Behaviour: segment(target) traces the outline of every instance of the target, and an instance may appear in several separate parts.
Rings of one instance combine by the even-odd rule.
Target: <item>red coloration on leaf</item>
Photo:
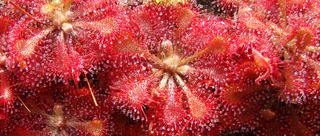
[[[106,0],[5,0],[0,3],[0,135],[88,135],[93,136],[116,135],[270,135],[317,135],[320,131],[319,115],[320,61],[320,17],[320,0],[220,0],[206,1],[164,0],[140,1]]]
[[[103,58],[101,52],[105,52],[112,41],[113,34],[116,33],[121,25],[126,20],[120,20],[121,11],[117,5],[112,4],[112,1],[100,1],[99,3],[86,1],[58,1],[48,2],[37,2],[32,4],[27,1],[9,1],[12,6],[27,15],[21,18],[14,26],[10,32],[9,43],[10,54],[9,58],[8,67],[20,75],[21,82],[25,82],[29,84],[39,86],[35,81],[45,81],[44,77],[53,80],[62,80],[65,84],[70,79],[77,83],[79,79],[80,74],[92,68],[92,65],[87,65],[91,62],[99,62],[96,60]],[[22,8],[20,5],[28,6],[28,8]]]

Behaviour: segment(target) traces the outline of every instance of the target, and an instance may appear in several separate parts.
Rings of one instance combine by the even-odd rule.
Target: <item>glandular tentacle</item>
[[[213,54],[221,54],[225,52],[227,48],[228,48],[226,43],[224,42],[224,38],[222,37],[217,37],[213,39],[206,48],[197,53],[196,53],[191,56],[184,59],[179,62],[178,66],[186,65],[187,64],[204,55],[212,53]]]

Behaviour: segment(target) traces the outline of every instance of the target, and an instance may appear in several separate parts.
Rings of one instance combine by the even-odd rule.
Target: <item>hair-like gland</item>
[[[143,118],[147,117],[146,116],[143,109],[150,101],[151,103],[151,96],[150,96],[148,91],[149,87],[149,84],[152,82],[161,75],[161,71],[159,72],[154,74],[149,77],[144,78],[137,82],[133,81],[131,80],[133,79],[127,79],[126,77],[121,80],[125,80],[127,84],[123,85],[115,86],[109,86],[111,90],[116,90],[121,91],[113,94],[113,98],[115,99],[127,107],[128,109],[124,111],[127,116],[130,114],[130,117],[136,119]],[[134,114],[138,114],[142,113],[143,117],[138,116],[136,117],[132,115],[132,111],[134,111]],[[124,107],[122,106],[116,106],[119,107]]]
[[[176,73],[175,76],[174,76],[179,85],[182,89],[186,95],[188,102],[188,103],[190,106],[190,113],[192,117],[192,118],[197,119],[202,119],[206,115],[208,111],[208,107],[200,100],[199,99],[198,97],[194,95],[191,91],[186,85],[182,79]]]
[[[149,125],[149,132],[152,134],[166,131],[172,133],[178,133],[182,131],[183,131],[185,123],[184,122],[186,118],[187,113],[186,112],[179,97],[179,94],[176,93],[176,85],[174,81],[173,77],[170,77],[167,82],[168,82],[168,87],[167,85],[165,89],[168,94],[167,98],[165,98],[163,108],[159,108],[161,109],[157,112],[160,112],[160,116],[155,115],[157,116],[155,117],[160,118],[160,120],[156,120],[155,124],[156,126],[157,127],[153,127],[154,123],[151,121]]]
[[[201,132],[205,130],[206,130],[210,131],[214,125],[216,116],[212,107],[213,106],[209,101],[211,100],[204,100],[200,98],[197,94],[192,92],[186,84],[181,78],[181,77],[176,74],[175,73],[174,77],[179,86],[182,90],[186,96],[186,100],[187,100],[189,117],[190,121],[188,125],[189,129],[193,132],[191,133]]]
[[[49,34],[53,29],[53,27],[50,27],[44,30],[43,30],[33,37],[30,38],[26,40],[20,40],[16,43],[15,48],[17,52],[21,58],[17,58],[18,60],[15,61],[22,61],[22,60],[29,57],[34,54],[35,48],[38,45],[39,41]]]
[[[8,73],[7,75],[5,72],[1,72],[0,74],[1,78],[1,87],[0,94],[1,104],[4,103],[11,103],[13,100],[13,96],[14,98],[12,90],[10,88]]]
[[[5,70],[0,72],[1,85],[0,90],[0,106],[6,106],[6,107],[12,104],[15,99],[17,99],[21,102],[28,112],[31,112],[27,105],[25,104],[19,96],[14,96],[14,92],[11,89],[12,86],[17,86],[15,85],[11,85],[10,82],[10,73],[7,73],[10,71]]]
[[[7,32],[8,29],[10,25],[10,22],[6,17],[2,16],[2,12],[0,10],[0,26],[2,26],[0,29],[0,34],[5,34],[3,33]]]

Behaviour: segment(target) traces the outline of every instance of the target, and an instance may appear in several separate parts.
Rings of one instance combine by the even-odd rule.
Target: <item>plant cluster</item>
[[[0,7],[0,127],[0,135],[146,135],[310,135],[320,134],[320,101],[320,2],[316,0],[221,0],[206,1],[166,0],[134,1],[112,0],[3,0]]]

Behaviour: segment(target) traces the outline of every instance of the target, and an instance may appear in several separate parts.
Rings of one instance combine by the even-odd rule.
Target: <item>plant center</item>
[[[177,72],[177,68],[180,60],[179,57],[180,56],[175,55],[173,56],[172,56],[168,58],[163,61],[163,69],[167,72],[171,73],[175,73]]]
[[[71,2],[67,1],[66,2],[62,2],[59,0],[55,0],[45,5],[41,8],[41,12],[45,14],[49,14],[51,16],[50,20],[55,28],[60,28],[66,33],[71,33],[73,29],[73,25],[69,22],[73,14],[70,10]]]

